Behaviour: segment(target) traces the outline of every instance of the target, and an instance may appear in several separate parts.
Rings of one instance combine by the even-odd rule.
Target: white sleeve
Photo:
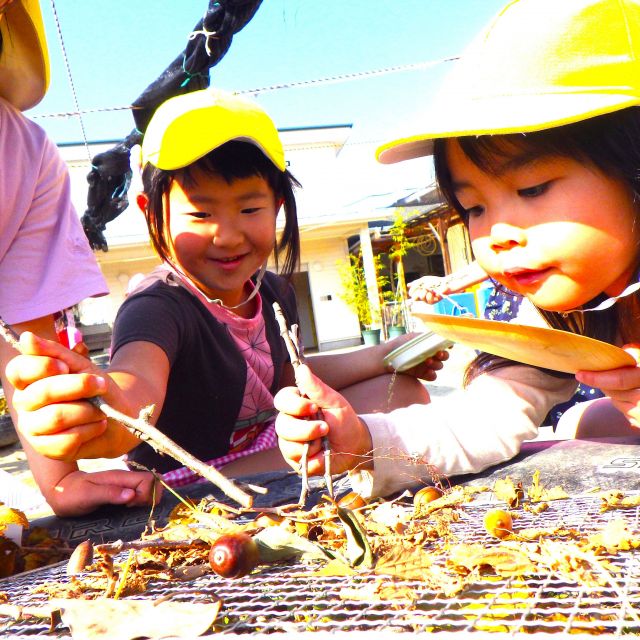
[[[426,405],[414,405],[387,413],[370,414],[361,416],[370,430],[373,444],[374,471],[357,471],[351,473],[351,482],[354,490],[365,496],[384,495],[418,484],[422,479],[479,472],[488,467],[509,459],[518,453],[523,442],[536,437],[538,428],[551,408],[571,397],[577,385],[574,378],[557,378],[531,367],[515,364],[479,376],[466,388]]]

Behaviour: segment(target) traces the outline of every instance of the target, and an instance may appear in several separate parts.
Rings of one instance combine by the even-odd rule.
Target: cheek
[[[172,236],[173,240],[174,256],[181,260],[185,259],[200,253],[208,243],[207,240],[199,235],[182,230],[177,232]]]

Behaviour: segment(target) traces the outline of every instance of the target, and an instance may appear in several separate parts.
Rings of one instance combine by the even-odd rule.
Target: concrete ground
[[[43,502],[27,463],[25,454],[20,443],[0,448],[0,501],[4,502],[10,506],[25,508],[30,519],[46,516],[51,514],[49,507]],[[460,387],[464,370],[469,361],[473,356],[473,351],[461,345],[455,345],[450,351],[450,357],[435,382],[425,383],[432,397],[443,396]],[[114,460],[100,459],[99,460],[83,461],[80,467],[88,471],[113,468]]]

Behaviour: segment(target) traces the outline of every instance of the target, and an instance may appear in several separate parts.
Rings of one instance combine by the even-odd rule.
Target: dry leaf
[[[531,487],[528,490],[528,495],[532,502],[538,502],[558,500],[563,499],[567,499],[569,496],[561,487],[557,486],[551,489],[547,489],[542,485],[540,483],[540,474],[538,470],[536,470],[533,475]]]
[[[495,482],[493,492],[497,499],[508,504],[510,508],[517,508],[524,497],[524,493],[521,482],[515,485],[512,479],[508,476],[504,479],[500,479]]]
[[[172,637],[178,638],[197,637],[209,630],[215,621],[221,606],[221,602],[206,604],[199,603],[165,602],[155,603],[151,601],[97,599],[99,600],[59,600],[52,603],[55,607],[60,609],[63,622],[70,628],[73,640],[131,640],[139,638],[147,638],[151,640]]]
[[[538,574],[537,565],[530,560],[526,544],[503,543],[489,548],[479,544],[465,545],[459,545],[452,549],[448,562],[456,571],[469,572],[487,567],[491,567],[497,574],[505,577]]]

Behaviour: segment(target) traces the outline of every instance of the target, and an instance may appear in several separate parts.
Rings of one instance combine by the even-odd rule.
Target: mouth
[[[524,287],[535,285],[540,283],[549,275],[552,270],[551,268],[533,269],[514,267],[516,268],[506,269],[502,272],[506,278],[518,284],[519,286]]]
[[[245,256],[245,254],[241,255],[237,255],[226,257],[210,258],[210,261],[214,263],[218,266],[223,269],[234,269],[241,263]]]

